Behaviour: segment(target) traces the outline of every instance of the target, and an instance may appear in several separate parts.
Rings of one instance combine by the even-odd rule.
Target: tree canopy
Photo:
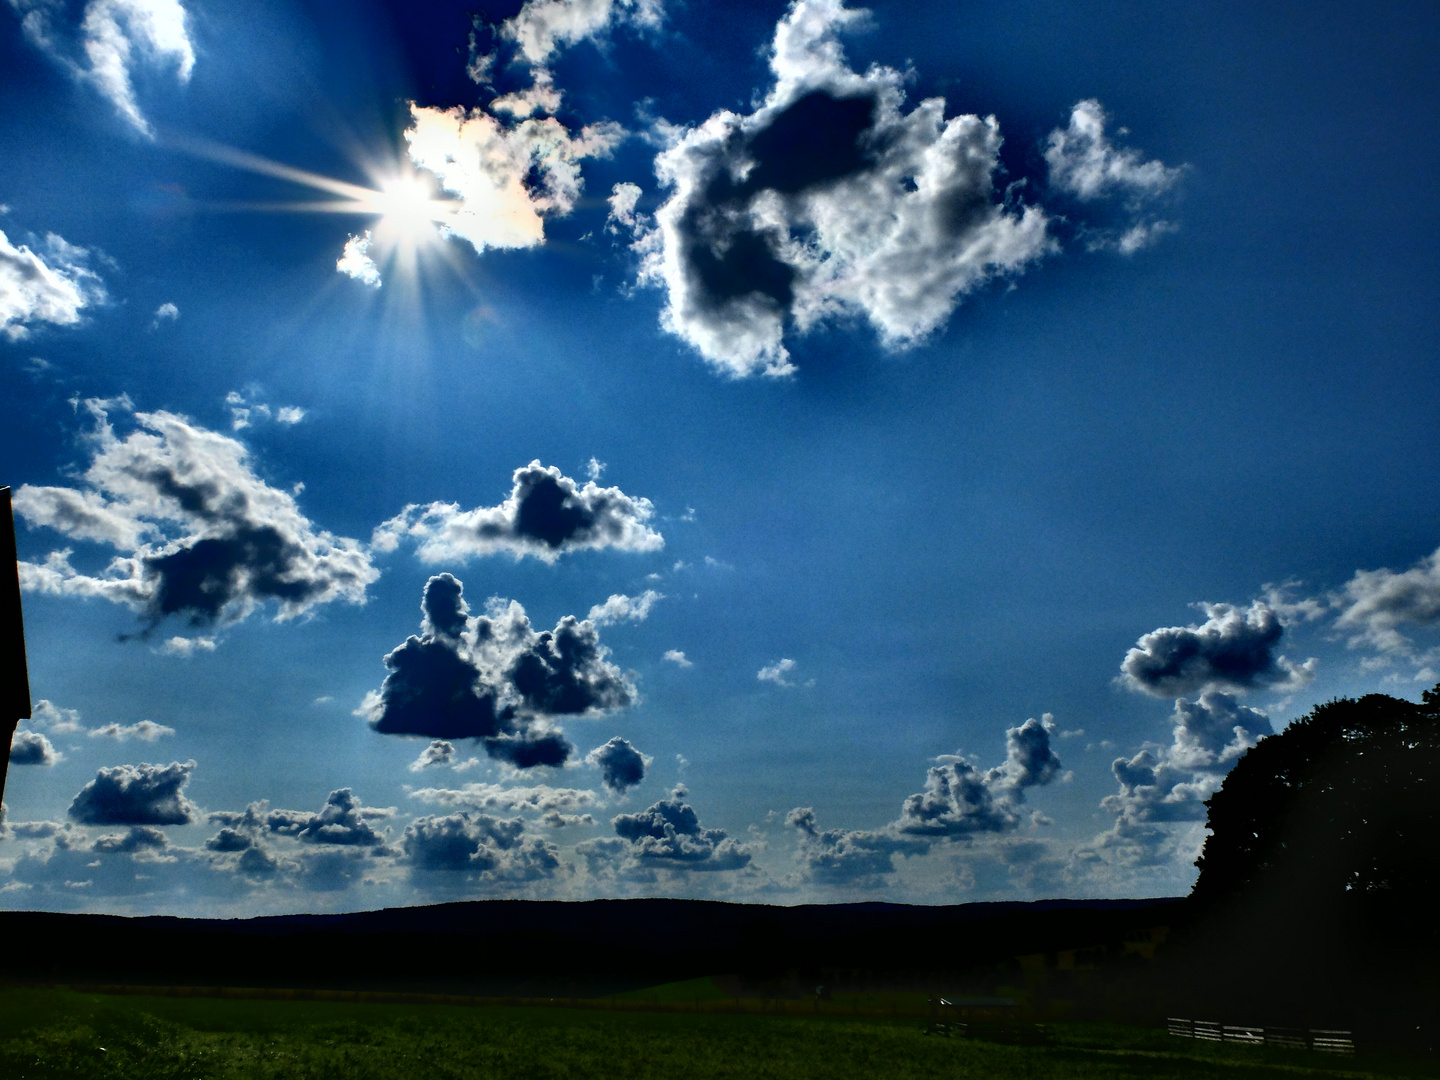
[[[1418,704],[1380,694],[1328,702],[1246,752],[1208,803],[1210,836],[1197,863],[1201,871],[1193,895],[1203,903],[1226,897],[1311,903],[1349,900],[1406,906],[1432,898],[1440,876],[1440,687],[1436,687]]]

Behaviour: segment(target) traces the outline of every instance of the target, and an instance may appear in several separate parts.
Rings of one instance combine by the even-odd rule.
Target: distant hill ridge
[[[9,980],[143,984],[323,987],[513,994],[556,993],[579,996],[703,974],[737,972],[759,980],[835,976],[890,980],[989,966],[1023,954],[1118,944],[1142,930],[1179,919],[1183,903],[1175,898],[979,903],[942,907],[876,903],[784,907],[710,901],[641,898],[582,901],[483,900],[350,913],[267,916],[245,919],[203,919],[0,911],[0,974]]]

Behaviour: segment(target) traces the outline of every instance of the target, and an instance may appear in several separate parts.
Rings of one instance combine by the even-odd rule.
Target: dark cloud
[[[1228,604],[1201,604],[1208,620],[1197,626],[1159,628],[1145,635],[1129,650],[1121,666],[1121,680],[1131,688],[1160,698],[1188,694],[1209,688],[1243,690],[1264,687],[1296,688],[1312,678],[1314,660],[1298,665],[1275,653],[1285,629],[1279,616],[1264,601],[1256,601],[1247,609]]]
[[[213,836],[206,840],[204,846],[208,850],[220,853],[228,853],[244,851],[254,846],[254,842],[251,837],[229,826],[221,829]]]
[[[611,820],[617,836],[629,842],[627,854],[636,861],[677,869],[715,871],[740,869],[748,865],[753,857],[747,847],[728,837],[725,830],[703,828],[692,806],[683,801],[688,792],[683,785],[676,785],[670,796],[637,813],[619,815]]]
[[[131,854],[142,851],[162,850],[170,846],[167,837],[159,829],[149,826],[136,826],[129,829],[127,833],[101,836],[94,843],[93,850],[97,852],[116,854]]]
[[[792,809],[786,817],[786,824],[797,830],[801,837],[801,857],[807,877],[826,884],[876,883],[894,870],[893,855],[916,855],[926,853],[932,845],[929,840],[903,835],[892,829],[868,830],[818,829],[816,815],[811,807]]]
[[[585,758],[588,763],[600,768],[603,785],[616,794],[621,794],[642,782],[651,759],[641,753],[625,739],[615,736],[606,743],[592,750]]]
[[[123,765],[98,770],[95,779],[86,784],[76,796],[68,810],[69,817],[83,825],[184,825],[197,820],[197,809],[182,793],[196,764],[193,760],[185,763],[174,762],[165,766],[155,764]]]
[[[17,729],[13,734],[9,752],[9,763],[13,765],[28,765],[51,766],[59,762],[63,757],[43,734]]]
[[[981,772],[962,759],[952,757],[929,770],[924,791],[907,797],[895,826],[900,833],[941,837],[960,837],[979,833],[1008,831],[1019,824],[1024,789],[1052,782],[1061,772],[1060,760],[1048,744],[1053,724],[1047,719],[1030,718],[1021,726],[1007,730],[1007,760],[1003,765]]]
[[[394,814],[394,808],[366,808],[348,787],[331,792],[319,813],[278,809],[270,811],[264,819],[265,827],[271,832],[292,837],[311,844],[363,847],[379,847],[385,845],[385,838],[370,825],[370,821],[388,818]]]
[[[455,748],[453,744],[444,740],[433,740],[409,767],[410,771],[417,772],[432,766],[439,767],[451,764],[455,755]]]
[[[94,456],[79,488],[21,486],[14,505],[31,525],[51,527],[73,538],[104,543],[123,551],[96,577],[72,569],[66,552],[53,552],[43,564],[22,563],[22,584],[31,591],[101,597],[133,606],[152,627],[172,615],[197,625],[235,622],[268,601],[278,605],[277,619],[292,618],[335,598],[362,604],[367,586],[379,576],[359,542],[314,530],[289,493],[269,486],[253,471],[244,445],[164,411],[134,415],[140,428],[121,441],[111,429],[110,413],[130,410],[128,399],[86,402],[95,419]]]
[[[522,818],[498,819],[488,815],[461,813],[442,816],[425,816],[417,818],[408,825],[400,843],[401,861],[420,873],[459,874],[494,881],[521,882],[553,877],[562,866],[557,848],[543,839],[527,834]]]
[[[628,705],[638,699],[634,685],[609,661],[594,624],[566,615],[552,631],[535,632],[519,603],[492,600],[484,616],[470,616],[460,581],[445,573],[428,580],[422,602],[422,637],[412,636],[384,658],[391,671],[378,693],[368,694],[360,710],[379,733],[421,735],[440,740],[472,738],[482,740],[489,755],[522,768],[562,764],[574,749],[551,724],[552,717],[602,712]]]
[[[617,487],[601,488],[592,480],[583,485],[537,460],[515,471],[510,497],[498,506],[462,511],[457,504],[432,503],[427,506],[412,505],[376,529],[371,543],[379,550],[394,550],[402,539],[416,542],[418,556],[426,562],[457,561],[504,552],[519,558],[529,555],[552,563],[561,555],[575,550],[610,548],[631,551],[654,551],[663,548],[663,537],[647,525],[654,508],[648,499],[629,496]]]

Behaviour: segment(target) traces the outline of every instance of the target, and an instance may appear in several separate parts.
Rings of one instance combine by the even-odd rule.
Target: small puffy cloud
[[[138,66],[173,70],[181,85],[189,81],[196,59],[188,28],[189,15],[178,0],[87,0],[77,26],[68,23],[69,6],[48,0],[10,0],[20,18],[26,37],[79,81],[93,85],[139,133],[153,137],[152,129],[135,99],[134,72]]]
[[[97,575],[86,574],[71,566],[69,549],[52,552],[42,563],[20,563],[22,588],[42,593],[99,597],[134,607],[151,628],[170,615],[184,616],[194,626],[237,622],[268,601],[277,604],[277,621],[295,617],[336,599],[364,603],[366,587],[380,576],[361,543],[315,530],[288,492],[271,487],[252,470],[247,449],[240,443],[167,412],[135,413],[137,429],[122,439],[110,424],[110,413],[130,409],[128,400],[90,400],[85,404],[96,420],[88,441],[94,455],[77,488],[21,485],[13,504],[30,525],[48,527],[74,539],[109,545],[122,551]]]
[[[664,595],[653,590],[645,590],[640,596],[630,596],[619,594],[613,594],[602,604],[593,606],[586,617],[599,626],[610,625],[624,620],[639,621],[646,619],[653,605],[660,600],[664,599]]]
[[[488,883],[523,883],[553,878],[562,868],[558,849],[547,841],[526,833],[522,819],[499,819],[483,814],[456,813],[444,816],[421,816],[408,825],[400,842],[400,862],[408,866],[413,875],[453,875]]]
[[[1089,98],[1074,105],[1067,127],[1056,129],[1049,134],[1044,154],[1048,168],[1050,192],[1068,196],[1085,205],[1114,197],[1122,201],[1125,215],[1107,226],[1082,225],[1080,232],[1090,250],[1111,249],[1128,256],[1178,229],[1174,223],[1154,216],[1148,209],[1159,197],[1175,189],[1186,170],[1182,167],[1168,167],[1158,160],[1146,160],[1134,149],[1117,147],[1105,131],[1108,118],[1100,102]]]
[[[0,230],[0,333],[13,342],[25,338],[37,324],[46,323],[59,326],[73,326],[80,322],[82,309],[105,300],[106,294],[102,280],[88,267],[89,251],[69,244],[56,234],[48,234],[44,245],[38,252],[23,244],[16,246]]]
[[[482,739],[488,754],[521,768],[562,764],[574,749],[553,725],[553,717],[597,714],[632,704],[639,697],[633,684],[607,657],[593,623],[565,616],[552,631],[535,632],[521,604],[492,598],[485,615],[472,616],[463,597],[463,585],[449,573],[429,578],[422,599],[422,636],[412,636],[383,659],[390,672],[379,691],[368,694],[359,711],[382,734],[424,735],[435,739]]]
[[[633,814],[621,814],[611,820],[617,836],[624,844],[616,844],[612,841],[589,841],[577,846],[577,851],[591,861],[620,859],[632,868],[658,868],[676,871],[731,871],[748,867],[753,855],[751,846],[737,842],[722,829],[702,827],[694,808],[684,801],[688,790],[682,785],[677,785],[667,798]]]
[[[876,64],[862,74],[851,69],[838,40],[841,32],[864,25],[869,13],[834,0],[795,0],[777,25],[769,56],[774,82],[758,109],[745,115],[722,109],[694,128],[660,126],[668,145],[656,156],[655,171],[668,197],[649,223],[640,221],[626,192],[619,208],[636,220],[641,282],[663,288],[667,300],[661,324],[697,350],[716,369],[731,376],[784,375],[794,371],[783,339],[788,326],[803,332],[827,319],[865,316],[889,348],[918,344],[944,324],[963,296],[997,276],[1016,273],[1055,248],[1045,212],[998,188],[1000,133],[995,119],[970,115],[945,116],[944,98],[930,98],[904,112],[906,73]]]
[[[1349,633],[1352,647],[1368,646],[1382,652],[1406,655],[1412,651],[1412,643],[1400,630],[1406,626],[1425,628],[1440,624],[1440,549],[1398,573],[1389,569],[1358,570],[1332,602],[1339,612],[1335,625],[1339,630]]]
[[[757,680],[762,681],[768,681],[780,686],[790,686],[795,685],[785,677],[798,666],[795,660],[788,658],[782,658],[774,663],[763,667],[757,672]]]
[[[79,710],[59,707],[48,700],[41,698],[34,707],[31,720],[32,726],[43,726],[54,735],[76,733],[85,729],[80,721]]]
[[[363,234],[350,236],[343,248],[342,254],[336,265],[336,271],[351,277],[365,285],[378,289],[382,284],[382,278],[378,267],[369,252],[374,238],[368,229]]]
[[[185,797],[183,790],[196,764],[193,760],[185,763],[173,762],[166,766],[155,764],[123,765],[98,770],[95,779],[86,784],[76,796],[68,810],[69,817],[81,825],[184,825],[199,819],[197,808]]]
[[[393,551],[402,539],[416,543],[417,556],[424,562],[459,561],[506,552],[518,559],[529,555],[551,564],[563,554],[579,550],[611,548],[639,552],[661,550],[664,538],[646,524],[655,512],[649,499],[627,495],[617,487],[601,488],[592,480],[582,486],[553,467],[545,467],[537,460],[515,471],[510,496],[498,506],[462,511],[458,505],[436,502],[426,506],[412,505],[376,529],[371,544],[380,551]]]
[[[162,737],[175,735],[175,729],[149,720],[143,720],[132,725],[121,725],[113,722],[91,730],[88,734],[92,738],[109,738],[121,742],[133,739],[151,743]]]
[[[606,743],[592,750],[586,757],[586,762],[600,769],[604,786],[618,795],[639,784],[644,778],[648,767],[653,759],[637,750],[628,740],[615,736]]]
[[[570,811],[595,806],[598,799],[593,791],[583,789],[557,788],[544,785],[525,787],[510,787],[475,782],[458,789],[422,789],[412,792],[410,797],[428,803],[459,809],[482,811],[528,811],[537,813]]]
[[[331,792],[319,813],[279,809],[269,811],[264,818],[264,825],[270,832],[294,838],[309,844],[372,848],[385,845],[385,839],[369,822],[392,817],[396,809],[365,807],[348,787]]]
[[[306,416],[306,409],[294,406],[283,406],[273,410],[269,404],[254,400],[253,393],[248,396],[237,391],[231,391],[226,395],[225,402],[231,414],[233,430],[242,430],[259,422],[273,420],[288,427],[298,423]],[[303,485],[299,485],[295,493],[298,494]]]
[[[166,640],[160,647],[160,651],[168,655],[188,658],[203,652],[213,652],[217,646],[217,642],[214,637],[206,636],[199,636],[189,637],[177,635]]]
[[[162,321],[173,321],[178,319],[180,313],[178,307],[172,302],[161,303],[154,313],[154,317],[157,322]]]
[[[682,668],[693,667],[693,662],[687,658],[685,652],[681,650],[672,649],[666,651],[663,655],[663,660],[673,663]]]
[[[1105,130],[1107,116],[1099,100],[1087,99],[1074,105],[1067,128],[1054,130],[1048,138],[1044,156],[1049,167],[1049,180],[1054,187],[1085,201],[1116,194],[1132,197],[1154,196],[1172,189],[1186,170],[1179,167],[1168,167],[1158,160],[1145,160],[1135,149],[1115,147]]]
[[[1215,688],[1239,691],[1264,687],[1285,690],[1301,687],[1313,677],[1314,659],[1298,665],[1275,653],[1285,629],[1281,618],[1263,601],[1255,601],[1248,609],[1228,604],[1200,604],[1208,619],[1201,625],[1159,628],[1141,637],[1122,662],[1120,681],[1129,688],[1160,698]]]
[[[446,766],[452,764],[455,754],[454,744],[444,740],[433,740],[409,767],[410,772],[418,772],[433,766]]]
[[[16,729],[13,734],[9,752],[9,763],[13,765],[29,765],[52,766],[63,759],[63,755],[56,750],[45,735],[22,729]]]
[[[643,191],[638,185],[628,182],[622,182],[614,185],[612,193],[607,200],[609,211],[607,218],[607,231],[618,232],[623,229],[633,232],[641,227],[641,223],[636,214],[636,208]]]

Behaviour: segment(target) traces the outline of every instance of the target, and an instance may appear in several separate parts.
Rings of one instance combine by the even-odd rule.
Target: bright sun
[[[380,184],[380,190],[372,196],[375,211],[381,215],[378,229],[400,243],[419,244],[435,236],[434,224],[445,216],[445,207],[431,197],[431,189],[423,180],[413,176],[402,176]]]

